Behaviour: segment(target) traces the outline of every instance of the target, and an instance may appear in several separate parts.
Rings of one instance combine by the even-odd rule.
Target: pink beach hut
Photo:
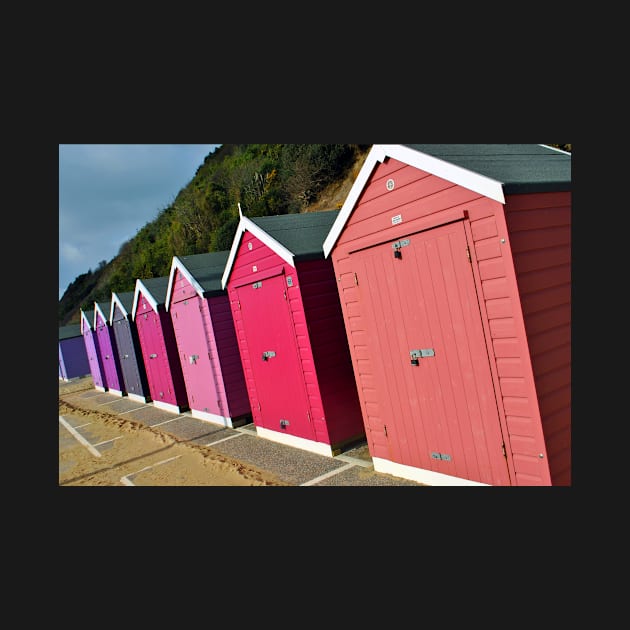
[[[571,154],[547,146],[533,144],[373,145],[324,244],[325,255],[333,261],[374,470],[432,485],[541,486],[571,484]]]
[[[96,334],[93,327],[93,316],[91,320],[81,308],[81,318],[80,320],[81,332],[84,341],[89,363],[89,368],[93,381],[94,388],[100,391],[106,392],[106,387],[103,374],[104,372],[100,351]]]
[[[226,290],[220,285],[228,255],[228,251],[207,253],[173,258],[166,301],[166,307],[172,319],[192,417],[224,426],[233,427],[251,422],[251,412],[233,319]]]
[[[221,284],[227,288],[236,327],[256,432],[261,437],[327,456],[335,456],[345,446],[365,438],[364,429],[332,263],[324,258],[322,244],[339,211],[330,211],[249,218],[241,215]]]
[[[177,345],[170,314],[166,311],[165,302],[168,285],[168,276],[146,279],[137,279],[134,294],[132,309],[132,320],[136,326],[141,352],[145,367],[151,401],[154,406],[177,414],[189,409],[185,382],[178,354]]]
[[[122,397],[126,392],[124,391],[122,375],[116,342],[109,319],[111,311],[111,301],[105,302],[95,302],[94,315],[94,327],[97,338],[104,370],[104,379],[108,392]]]

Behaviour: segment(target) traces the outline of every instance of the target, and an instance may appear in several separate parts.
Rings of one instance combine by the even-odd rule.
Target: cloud
[[[59,285],[65,288],[77,277],[90,269],[95,270],[101,261],[108,262],[117,255],[122,245],[134,237],[139,229],[156,219],[158,215],[174,201],[177,195],[192,179],[205,157],[221,145],[201,144],[197,145],[135,144],[110,145],[106,144],[59,144]]]

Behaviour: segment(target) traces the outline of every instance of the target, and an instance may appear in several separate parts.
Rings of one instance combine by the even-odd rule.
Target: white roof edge
[[[173,291],[172,292],[172,287],[176,270],[179,269],[179,270],[193,287],[199,296],[203,297],[204,290],[195,279],[178,256],[173,256],[170,272],[165,303],[165,307],[167,311],[170,309],[171,299]]]
[[[381,145],[388,156],[411,165],[415,167],[479,193],[504,204],[505,200],[502,183],[464,168],[455,165],[449,162],[401,145]]]
[[[88,326],[91,330],[92,327],[85,312],[81,309],[80,308],[81,318],[81,323],[80,321],[81,327],[81,332],[83,335],[84,331],[84,321]]]
[[[244,232],[249,231],[284,260],[293,267],[295,266],[293,253],[277,241],[266,232],[247,217],[241,216],[226,265],[222,279],[222,287],[224,290],[228,282],[237,252]]]
[[[504,204],[505,200],[502,183],[451,163],[402,145],[390,145],[373,145],[371,150],[347,198],[324,243],[324,254],[327,258],[333,248],[353,210],[357,200],[363,189],[377,162],[383,162],[386,157],[391,157],[404,163],[442,178],[455,184],[460,185]]]
[[[128,317],[129,314],[118,296],[115,292],[112,292],[112,299],[110,309],[110,322],[113,322],[114,313],[115,309],[115,305],[117,303],[125,317]]]
[[[567,155],[572,155],[571,153],[553,146],[544,144],[542,144],[538,145],[561,153]]]
[[[243,232],[244,234],[243,220],[243,216],[242,216],[239,202],[239,213],[240,217],[236,232],[231,246],[230,251],[222,277],[221,285],[224,290],[227,284],[240,242]]]
[[[136,282],[134,294],[134,298],[132,310],[132,319],[135,321],[137,311],[137,307],[140,293],[143,293],[155,312],[158,312],[158,307],[157,302],[150,293],[150,292],[140,279],[136,279]]]
[[[323,244],[324,257],[327,258],[351,214],[357,201],[376,165],[383,162],[386,156],[381,145],[373,145],[358,175],[349,192],[347,197],[326,238]]]
[[[100,307],[97,301],[95,301],[94,304],[94,328],[96,328],[96,321],[97,311],[99,312],[105,321],[105,324],[110,323],[108,319],[105,314]]]

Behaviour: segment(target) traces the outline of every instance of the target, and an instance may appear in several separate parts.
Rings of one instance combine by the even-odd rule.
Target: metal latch
[[[189,363],[192,365],[196,364],[197,361],[199,357],[199,355],[190,355],[189,358]]]
[[[418,366],[419,364],[419,359],[428,357],[435,356],[435,353],[433,349],[415,349],[410,351],[411,365]]]
[[[290,424],[288,420],[284,419],[281,419],[280,422],[280,427],[284,429],[285,428]]]
[[[276,356],[276,355],[275,351],[266,351],[262,353],[262,359],[263,361],[267,361],[268,359]]]
[[[152,353],[149,358],[152,359],[157,358],[157,354],[156,353]]]

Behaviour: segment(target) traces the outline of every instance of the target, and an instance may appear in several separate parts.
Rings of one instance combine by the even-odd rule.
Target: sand
[[[59,396],[59,465],[59,486],[284,486],[291,485],[277,479],[273,474],[232,459],[207,447],[188,442],[178,442],[175,437],[137,422],[126,420],[118,415],[77,406],[70,397],[64,398],[64,394],[94,388],[91,378],[68,383],[60,381]]]

